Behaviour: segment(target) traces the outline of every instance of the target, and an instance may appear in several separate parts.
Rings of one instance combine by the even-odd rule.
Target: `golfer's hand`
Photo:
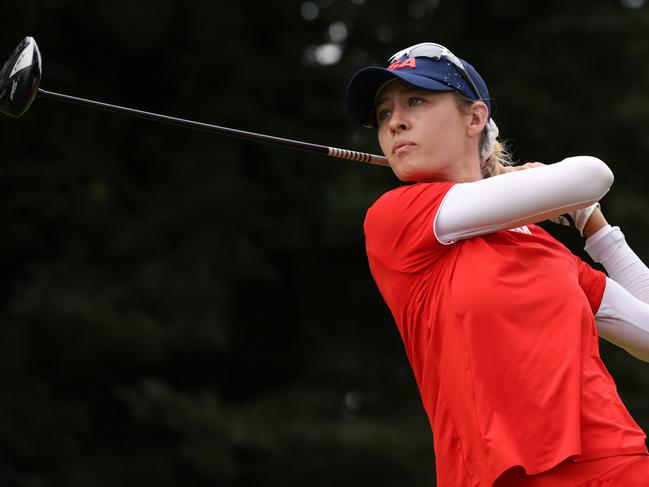
[[[581,235],[587,237],[596,231],[585,232],[585,229],[593,214],[598,211],[600,215],[602,215],[599,207],[599,203],[596,203],[585,208],[569,212],[550,219],[548,221],[575,228],[579,231]]]
[[[517,171],[540,167],[544,166],[545,164],[538,162],[529,162],[524,164],[516,166],[501,166],[499,170],[499,174],[504,174]]]

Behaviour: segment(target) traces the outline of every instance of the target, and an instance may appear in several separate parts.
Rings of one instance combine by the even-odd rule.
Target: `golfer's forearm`
[[[474,182],[456,184],[448,193],[439,210],[435,223],[435,231],[438,239],[445,243],[538,222],[595,203],[605,195],[613,181],[613,174],[603,162],[596,158],[587,156],[579,156],[566,159],[558,163],[522,171],[516,171]]]
[[[594,261],[602,264],[611,278],[622,286],[636,298],[649,304],[649,269],[629,246],[623,234],[619,228],[606,225],[586,240],[585,249]]]
[[[619,284],[607,277],[606,286],[600,307],[595,317],[599,334],[608,341],[626,350],[638,359],[649,362],[649,305],[637,299]]]

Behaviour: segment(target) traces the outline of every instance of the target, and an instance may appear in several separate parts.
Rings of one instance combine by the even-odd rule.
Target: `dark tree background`
[[[363,249],[362,225],[365,209],[383,192],[398,184],[389,170],[132,119],[42,99],[21,119],[0,118],[0,268],[0,485],[30,487],[336,485],[407,486],[434,485],[434,458],[430,430],[396,328],[370,277]],[[424,40],[441,42],[479,68],[491,88],[499,127],[521,161],[553,162],[574,154],[593,154],[610,163],[617,181],[602,205],[610,221],[621,226],[638,255],[649,261],[649,198],[646,194],[649,148],[649,8],[643,0],[518,1],[382,0],[334,0],[251,2],[42,0],[34,2],[4,2],[0,26],[0,57],[5,60],[24,35],[36,37],[44,57],[43,88],[237,128],[377,153],[374,134],[351,123],[344,109],[346,81],[361,66],[382,63],[393,51]],[[649,426],[649,381],[647,365],[604,343],[601,351],[633,415],[646,430]],[[580,255],[582,243],[571,231],[547,227]]]

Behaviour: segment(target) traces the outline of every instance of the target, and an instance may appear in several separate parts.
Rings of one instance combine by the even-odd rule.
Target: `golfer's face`
[[[396,80],[388,84],[378,95],[376,115],[378,123],[378,135],[381,148],[398,178],[404,181],[452,180],[455,166],[462,157],[466,142],[465,117],[458,108],[455,99],[455,95],[449,92],[433,92],[417,88],[400,80]]]

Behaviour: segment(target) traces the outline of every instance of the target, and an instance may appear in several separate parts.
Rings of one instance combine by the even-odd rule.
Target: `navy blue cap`
[[[390,69],[379,67],[370,67],[362,69],[353,76],[347,88],[347,107],[349,112],[354,119],[367,126],[373,126],[375,106],[375,100],[377,93],[388,81],[397,78],[413,85],[427,90],[448,92],[455,91],[471,99],[476,100],[480,99],[485,102],[489,110],[489,116],[492,117],[492,109],[486,84],[474,67],[464,60],[460,60],[465,68],[467,73],[479,91],[479,98],[470,85],[460,73],[456,65],[444,58],[438,60],[427,57],[418,57],[408,58],[404,56],[398,61],[390,65]]]

